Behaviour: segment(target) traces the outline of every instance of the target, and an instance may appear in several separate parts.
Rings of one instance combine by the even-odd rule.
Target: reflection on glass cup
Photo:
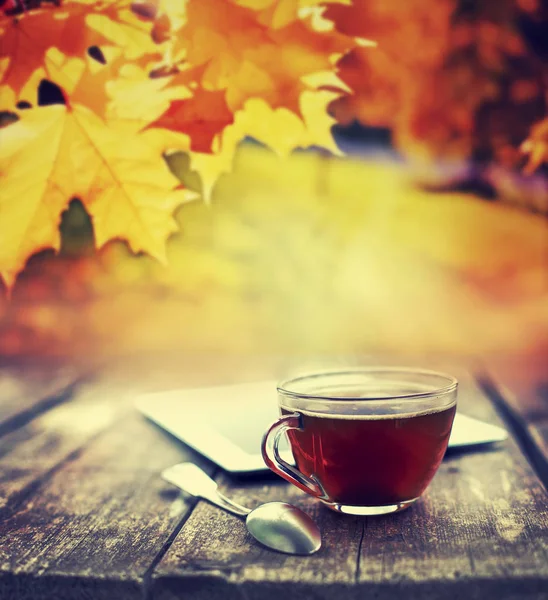
[[[278,387],[278,399],[281,416],[264,435],[262,450],[264,460],[269,468],[304,491],[319,499],[335,511],[360,515],[380,515],[402,510],[418,499],[431,481],[441,462],[447,447],[455,414],[458,382],[454,377],[431,371],[402,368],[363,368],[304,375],[281,383]],[[280,456],[278,445],[281,437],[286,431],[296,467],[288,463]]]

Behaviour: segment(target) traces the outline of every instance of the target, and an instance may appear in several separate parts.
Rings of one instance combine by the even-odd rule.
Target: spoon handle
[[[230,499],[223,494],[217,490],[217,499],[226,504],[228,506],[222,506],[234,514],[238,514],[240,516],[247,516],[252,510],[241,505]],[[219,506],[221,505],[217,504]]]
[[[215,495],[211,497],[201,496],[206,500],[215,505],[226,510],[231,513],[236,515],[246,517],[251,511],[251,509],[246,508],[230,499],[222,494],[221,492],[217,491]]]
[[[195,464],[189,463],[181,463],[163,471],[162,476],[165,480],[171,483],[187,493],[196,497],[199,497],[227,511],[239,516],[246,516],[252,511],[231,500],[219,492],[217,488],[217,483]]]

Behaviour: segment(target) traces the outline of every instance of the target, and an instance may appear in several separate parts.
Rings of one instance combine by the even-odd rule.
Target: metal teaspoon
[[[195,497],[201,498],[225,510],[241,517],[245,517],[247,529],[255,539],[268,548],[284,553],[306,555],[316,552],[321,546],[321,534],[315,522],[304,512],[296,507],[284,502],[271,502],[263,504],[252,510],[242,506],[226,497],[218,491],[216,482],[197,466],[191,463],[181,463],[165,469],[162,473],[162,478]]]

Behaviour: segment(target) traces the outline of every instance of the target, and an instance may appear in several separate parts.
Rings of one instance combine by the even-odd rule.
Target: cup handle
[[[274,472],[303,491],[315,497],[322,499],[327,499],[327,496],[323,488],[314,475],[307,477],[297,469],[284,460],[280,455],[278,447],[281,436],[285,431],[292,429],[303,430],[302,423],[302,417],[300,413],[294,413],[281,417],[269,427],[263,437],[262,444],[262,456],[267,466]]]

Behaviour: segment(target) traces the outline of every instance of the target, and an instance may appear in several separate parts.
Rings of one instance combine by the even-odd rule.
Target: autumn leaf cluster
[[[9,287],[32,254],[44,248],[60,248],[60,218],[73,198],[79,199],[92,219],[97,248],[114,238],[125,240],[133,252],[144,252],[165,261],[165,241],[177,228],[173,215],[176,208],[200,192],[206,199],[220,174],[230,169],[236,146],[248,136],[284,155],[299,147],[318,145],[337,151],[329,131],[333,121],[326,110],[329,103],[347,89],[336,76],[336,62],[358,43],[354,36],[338,32],[324,15],[325,7],[313,0],[3,0],[0,17],[0,175],[2,182],[0,201],[0,276]],[[191,193],[171,171],[168,158],[173,152],[185,153],[201,185]]]

